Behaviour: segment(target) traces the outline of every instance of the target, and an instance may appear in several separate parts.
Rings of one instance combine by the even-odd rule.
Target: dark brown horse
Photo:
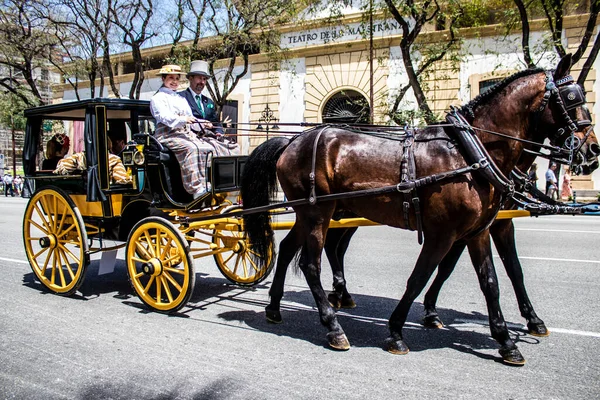
[[[512,219],[494,220],[490,228],[490,233],[500,258],[511,281],[517,300],[521,316],[526,319],[529,333],[536,336],[548,336],[549,332],[543,320],[536,314],[525,287],[522,267],[518,257],[514,232],[514,225]],[[352,308],[356,305],[347,289],[344,274],[344,255],[351,239],[357,228],[329,229],[324,248],[333,271],[333,291],[328,296],[330,303],[336,308]],[[432,328],[442,328],[443,324],[437,312],[436,305],[439,293],[445,281],[449,278],[466,246],[466,242],[457,242],[440,263],[436,276],[424,297],[424,326]],[[582,144],[574,155],[574,160],[571,166],[573,170],[579,170],[585,174],[591,174],[598,166],[598,156],[600,152],[600,146],[591,127],[585,123],[581,125],[582,131],[574,132],[578,142]],[[517,166],[519,171],[527,171],[536,158],[536,154],[527,153],[522,156]],[[534,189],[530,189],[534,197],[550,205],[558,205],[553,199]],[[516,209],[518,205],[511,201],[503,209]]]
[[[277,175],[288,200],[304,199],[314,194],[318,196],[389,187],[401,182],[400,168],[404,144],[343,129],[319,128],[301,135],[288,144],[286,140],[271,140],[260,146],[252,154],[246,165],[242,185],[244,208],[253,208],[267,204],[269,190],[273,190]],[[487,303],[492,336],[499,342],[502,359],[507,363],[524,364],[524,359],[509,335],[500,307],[497,281],[492,261],[488,227],[493,222],[506,194],[487,180],[478,172],[468,172],[418,189],[424,237],[423,248],[407,284],[406,291],[389,320],[390,335],[386,342],[388,351],[401,355],[409,351],[402,338],[402,330],[410,307],[438,265],[458,240],[466,243]],[[538,70],[529,70],[514,75],[461,109],[472,126],[486,131],[477,134],[501,175],[508,175],[515,166],[523,150],[524,143],[514,139],[530,140],[540,143],[548,136],[554,144],[564,139],[567,125],[573,125],[565,106],[553,83],[565,77],[570,66],[570,57],[561,61],[554,75]],[[319,274],[321,255],[330,220],[336,210],[346,210],[379,223],[406,229],[416,229],[418,220],[413,208],[405,221],[403,209],[404,196],[400,193],[388,193],[361,197],[345,197],[329,201],[318,201],[314,204],[295,203],[296,223],[280,245],[280,253],[273,285],[270,291],[271,302],[267,308],[267,319],[281,322],[280,303],[283,293],[285,269],[300,248],[300,265],[319,309],[321,321],[328,329],[328,343],[336,349],[349,349],[349,343],[321,285]],[[456,146],[454,130],[445,126],[431,126],[417,132],[414,145],[416,178],[436,176],[454,170],[465,170],[468,164],[465,160],[464,149]],[[267,213],[245,215],[246,229],[254,249],[261,254],[266,254],[273,237]],[[486,132],[502,132],[505,136],[492,135]]]

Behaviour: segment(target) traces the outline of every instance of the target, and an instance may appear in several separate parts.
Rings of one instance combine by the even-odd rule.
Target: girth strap
[[[413,147],[414,143],[414,134],[412,129],[405,128],[405,133],[406,137],[403,144],[403,153],[401,163],[401,170],[400,183],[410,182],[416,180],[416,170]],[[415,211],[418,239],[419,244],[423,243],[422,221],[419,198],[416,189],[414,187],[409,191],[405,191],[404,194],[403,210],[404,220],[407,228],[411,229],[409,216],[411,201]]]
[[[316,159],[318,142],[322,133],[328,126],[324,126],[317,134],[314,141],[313,148],[311,167],[311,171],[309,176],[310,184],[310,192],[308,200],[309,204],[313,205],[317,203],[316,188]]]

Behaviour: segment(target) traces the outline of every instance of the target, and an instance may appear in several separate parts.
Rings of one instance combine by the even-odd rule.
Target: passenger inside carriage
[[[46,158],[42,161],[41,170],[46,170],[51,171],[55,169],[59,161],[68,153],[70,144],[69,137],[63,134],[56,134],[46,143]]]
[[[87,169],[85,152],[80,152],[64,158],[58,162],[57,168],[53,171],[54,174],[65,175],[71,174],[77,171],[83,171]],[[112,184],[130,184],[132,181],[125,168],[120,157],[109,152],[108,157],[109,175]],[[112,148],[112,144],[110,138],[108,138],[108,142],[109,148]]]

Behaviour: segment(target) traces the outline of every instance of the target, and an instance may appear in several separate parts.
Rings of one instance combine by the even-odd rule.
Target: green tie
[[[202,117],[204,117],[205,116],[203,107],[201,97],[200,95],[196,95],[195,98],[196,98],[196,102],[201,113]]]

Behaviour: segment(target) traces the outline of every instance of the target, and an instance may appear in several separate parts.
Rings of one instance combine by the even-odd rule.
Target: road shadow
[[[438,307],[438,312],[445,325],[444,329],[428,329],[421,325],[424,310],[423,303],[415,302],[411,307],[403,333],[404,339],[412,352],[417,352],[435,349],[450,348],[482,358],[501,362],[501,357],[489,354],[489,350],[499,350],[499,345],[491,336],[488,326],[475,321],[487,321],[487,316],[478,312],[464,312]],[[273,324],[266,321],[264,312],[248,311],[230,311],[219,314],[224,320],[242,322],[253,328],[261,331],[305,341],[328,348],[326,340],[327,329],[321,325],[311,292],[306,290],[291,292],[286,292],[281,308],[283,324]],[[384,348],[384,341],[389,333],[387,321],[398,303],[398,299],[367,295],[353,294],[357,307],[353,309],[346,309],[338,311],[338,319],[353,347],[373,347]],[[525,329],[510,329],[511,338],[516,342],[539,343],[538,339],[527,334]]]

